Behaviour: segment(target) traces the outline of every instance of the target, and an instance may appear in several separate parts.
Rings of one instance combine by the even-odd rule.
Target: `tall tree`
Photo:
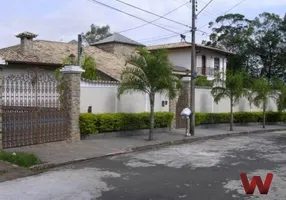
[[[85,35],[87,41],[91,44],[96,42],[102,39],[111,35],[110,28],[110,26],[109,25],[103,26],[99,27],[101,26],[97,26],[93,24],[89,27],[91,28],[90,31],[88,31]]]
[[[245,88],[244,87],[244,82],[247,78],[247,74],[243,71],[241,71],[227,70],[226,76],[226,80],[222,80],[217,77],[217,78],[214,82],[214,86],[211,91],[211,93],[214,97],[214,101],[217,103],[222,99],[227,97],[230,101],[230,131],[233,131],[233,109],[234,105],[238,102],[241,97],[243,96]]]
[[[257,58],[258,63],[261,67],[260,76],[266,77],[269,81],[275,77],[280,78],[286,80],[285,73],[286,75],[286,57],[285,59],[286,51],[286,30],[284,27],[284,20],[278,15],[271,13],[265,12],[256,17],[252,24],[254,31],[254,41],[253,52]]]
[[[212,33],[209,38],[209,41],[203,41],[203,44],[214,47],[230,51],[236,53],[236,56],[231,56],[228,60],[228,64],[227,68],[238,69],[245,68],[247,69],[250,64],[253,60],[250,53],[252,51],[249,47],[252,42],[251,36],[253,33],[253,29],[251,26],[251,20],[247,19],[244,15],[238,14],[225,14],[227,15],[220,16],[213,22],[209,22],[209,27],[212,28]]]
[[[123,70],[121,76],[121,83],[118,89],[118,97],[124,93],[129,92],[141,92],[149,94],[150,108],[150,123],[149,140],[153,140],[154,120],[154,115],[155,93],[167,93],[172,100],[176,95],[176,88],[181,87],[181,82],[177,77],[172,74],[172,66],[168,59],[168,55],[166,50],[159,50],[150,52],[145,48],[138,48],[138,53],[134,53],[127,61],[127,65]]]

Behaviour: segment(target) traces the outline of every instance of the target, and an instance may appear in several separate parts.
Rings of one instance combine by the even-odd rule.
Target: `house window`
[[[219,70],[220,68],[220,59],[218,58],[214,58],[214,68],[215,70]]]

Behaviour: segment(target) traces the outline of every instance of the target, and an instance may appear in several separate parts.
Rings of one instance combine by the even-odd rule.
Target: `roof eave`
[[[98,43],[94,43],[89,46],[97,46],[107,44],[113,43],[116,44],[125,44],[133,46],[140,46],[147,47],[145,45],[141,44],[134,44],[125,42],[111,41],[107,41],[109,42]]]
[[[222,50],[214,48],[203,47],[201,46],[196,46],[200,48],[201,48],[215,51],[228,54],[231,55],[236,55],[235,53]],[[148,49],[149,51],[153,51],[161,49],[182,49],[189,48],[192,46],[190,45],[188,46],[184,46],[172,47],[160,48]]]
[[[55,66],[62,66],[62,64],[58,63],[53,63],[39,62],[35,62],[23,61],[7,60],[5,61],[9,64],[27,64],[36,65],[40,65]]]

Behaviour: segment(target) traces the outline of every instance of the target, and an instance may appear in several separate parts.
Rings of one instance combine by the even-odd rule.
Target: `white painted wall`
[[[130,113],[145,112],[149,112],[150,108],[149,98],[148,95],[141,93],[123,94],[118,100],[117,95],[117,90],[120,85],[116,82],[93,82],[81,81],[81,98],[80,109],[81,113],[87,112],[89,106],[92,106],[92,113],[115,113],[119,112]],[[162,106],[162,101],[169,101],[166,95],[157,94],[155,97],[155,112],[163,111],[169,111],[169,105]]]
[[[126,94],[122,95],[120,99],[117,98],[117,93],[118,83],[114,82],[93,82],[81,81],[81,99],[80,110],[82,113],[87,112],[89,106],[92,106],[92,111],[95,113],[109,113],[124,112],[128,113],[143,112],[149,112],[150,108],[149,98],[148,95],[140,93]],[[196,88],[196,112],[213,113],[229,112],[230,108],[230,103],[228,99],[223,99],[217,104],[213,102],[213,98],[210,92],[212,90],[201,88]],[[169,100],[167,96],[163,94],[161,95],[157,94],[155,104],[155,111],[169,111]],[[235,112],[262,111],[261,109],[256,107],[253,104],[251,110],[249,104],[248,99],[242,98],[239,103],[235,106],[234,110]],[[18,75],[16,74],[26,73],[26,68],[20,67],[7,68],[9,67],[3,69],[3,77],[6,77],[11,74]],[[276,101],[272,100],[271,99],[267,109],[270,111],[277,111]],[[52,76],[54,75],[54,69],[46,72]],[[167,105],[162,106],[162,101],[167,101]],[[21,97],[21,94],[17,96]]]
[[[230,110],[230,103],[229,99],[223,99],[216,104],[213,100],[213,98],[211,94],[211,89],[197,88],[196,89],[196,112],[211,113],[218,113],[229,112]],[[254,106],[255,105],[252,105],[252,109],[250,109],[249,101],[245,98],[241,98],[239,102],[236,104],[234,108],[234,112],[248,112],[252,111],[253,112],[257,112],[262,111],[262,109]],[[270,111],[277,111],[277,106],[275,101],[271,99],[268,105],[267,110]]]

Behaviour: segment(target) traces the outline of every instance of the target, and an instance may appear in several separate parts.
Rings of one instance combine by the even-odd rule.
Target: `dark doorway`
[[[202,55],[202,73],[201,71],[202,75],[206,75],[206,56]]]

